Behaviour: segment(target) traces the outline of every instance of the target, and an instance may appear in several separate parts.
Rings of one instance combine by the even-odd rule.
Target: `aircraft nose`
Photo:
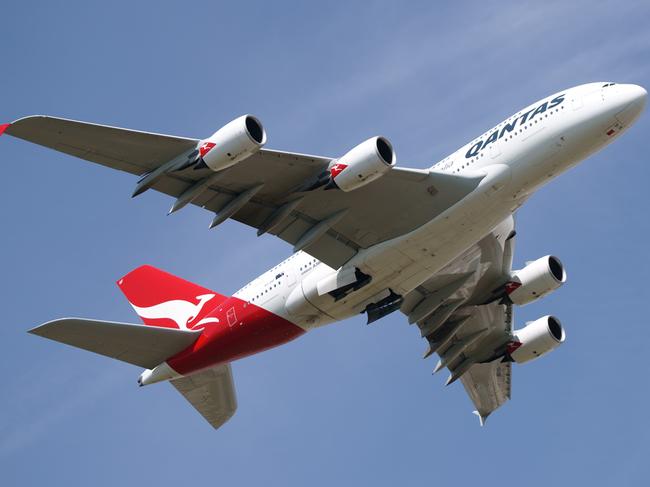
[[[620,92],[620,97],[619,102],[622,110],[616,114],[616,118],[625,126],[629,125],[636,120],[643,110],[647,102],[647,92],[642,86],[631,84],[625,84],[619,86]]]
[[[642,86],[631,84],[627,84],[629,85],[625,85],[625,90],[627,91],[627,95],[632,102],[645,106],[647,99],[647,92]]]

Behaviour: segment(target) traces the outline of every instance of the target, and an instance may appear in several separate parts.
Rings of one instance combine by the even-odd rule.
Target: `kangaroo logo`
[[[209,317],[201,320],[190,327],[189,323],[195,319],[201,312],[206,303],[210,301],[216,294],[203,294],[195,297],[200,301],[196,304],[183,300],[174,300],[168,301],[149,307],[139,307],[131,303],[132,306],[139,316],[146,319],[168,319],[174,321],[179,329],[189,330],[193,330],[200,325],[219,322],[219,319],[215,317]]]
[[[330,172],[332,179],[334,179],[344,170],[348,167],[348,165],[340,163],[336,163],[330,168]]]

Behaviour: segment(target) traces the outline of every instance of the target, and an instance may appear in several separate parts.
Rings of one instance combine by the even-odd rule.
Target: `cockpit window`
[[[607,83],[602,86],[603,88],[606,87],[615,85],[617,83]]]

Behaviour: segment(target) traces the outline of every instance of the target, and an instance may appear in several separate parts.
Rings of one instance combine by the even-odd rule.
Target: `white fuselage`
[[[466,177],[486,176],[473,192],[426,224],[409,233],[359,251],[344,267],[355,267],[372,277],[371,283],[336,302],[327,292],[320,296],[317,284],[337,272],[304,252],[296,253],[239,290],[235,296],[285,318],[306,330],[349,317],[363,311],[367,305],[386,297],[391,291],[404,296],[437,273],[515,212],[535,190],[610,142],[635,121],[644,107],[647,92],[638,86],[607,83],[591,83],[566,90],[547,97],[521,110],[433,166],[430,170]]]

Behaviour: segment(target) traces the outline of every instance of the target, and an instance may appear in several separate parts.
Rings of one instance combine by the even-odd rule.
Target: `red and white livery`
[[[521,270],[512,271],[515,235],[513,214],[537,189],[620,136],[641,115],[648,93],[639,86],[606,82],[581,85],[544,98],[519,111],[426,170],[397,167],[394,149],[386,137],[372,137],[336,159],[265,149],[266,133],[259,119],[245,114],[205,139],[175,137],[43,116],[31,116],[0,126],[3,133],[139,176],[133,195],[153,189],[175,197],[170,213],[192,203],[215,213],[210,228],[231,218],[291,243],[294,254],[229,297],[148,266],[139,267],[116,281],[144,325],[75,318],[57,319],[33,329],[32,333],[144,367],[138,381],[141,386],[169,380],[216,429],[228,420],[237,409],[231,362],[291,341],[314,328],[365,312],[369,324],[399,309],[426,341],[425,358],[437,353],[439,360],[433,371],[449,369],[448,385],[460,378],[482,422],[510,397],[512,364],[528,362],[555,349],[565,341],[565,330],[557,317],[545,316],[517,330],[513,324],[513,309],[547,295],[566,282],[566,271],[559,258],[549,255],[528,264]]]

